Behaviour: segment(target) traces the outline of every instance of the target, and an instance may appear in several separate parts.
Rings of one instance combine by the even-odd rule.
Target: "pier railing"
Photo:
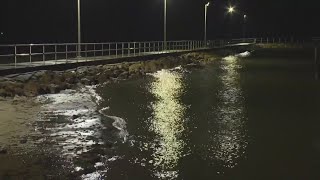
[[[163,41],[135,42],[120,42],[98,43],[80,43],[82,44],[74,43],[50,44],[24,44],[0,45],[0,66],[6,65],[10,65],[14,68],[21,67],[28,67],[44,65],[50,65],[68,63],[73,63],[97,60],[102,60],[126,57],[142,56],[156,54],[170,53],[215,48],[221,48],[232,44],[245,43],[249,44],[256,43],[262,43],[266,41],[264,39],[250,38],[244,39],[214,40],[205,42],[203,41],[186,40],[180,41],[167,41],[166,45]]]

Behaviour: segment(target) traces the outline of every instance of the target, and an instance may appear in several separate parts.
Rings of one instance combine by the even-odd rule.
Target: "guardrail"
[[[137,42],[124,42],[102,43],[84,43],[80,44],[80,49],[78,43],[48,44],[24,44],[4,45],[0,45],[0,66],[10,64],[16,68],[18,64],[25,67],[39,65],[57,64],[82,62],[87,61],[117,58],[126,57],[141,56],[155,54],[189,51],[212,48],[220,48],[230,44],[243,43],[256,43],[258,39],[254,38],[248,39],[215,40],[206,42],[200,41],[187,40],[181,41],[168,41],[166,45],[163,41]]]

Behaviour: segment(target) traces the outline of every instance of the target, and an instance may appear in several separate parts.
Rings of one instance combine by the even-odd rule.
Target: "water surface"
[[[294,57],[276,53],[269,57],[268,52],[256,52],[228,56],[200,69],[186,69],[179,67],[169,70],[162,70],[140,79],[130,80],[94,87],[84,87],[77,91],[70,90],[54,95],[46,95],[37,98],[42,103],[34,128],[42,135],[35,135],[37,140],[34,146],[43,151],[30,152],[26,155],[35,154],[39,157],[52,157],[56,160],[47,164],[43,161],[37,162],[42,167],[48,167],[42,177],[57,178],[56,171],[60,177],[72,179],[266,179],[320,179],[318,170],[320,166],[320,129],[319,115],[320,85],[315,75],[312,59],[305,57]],[[53,167],[63,167],[60,171]],[[5,177],[14,177],[7,173]]]

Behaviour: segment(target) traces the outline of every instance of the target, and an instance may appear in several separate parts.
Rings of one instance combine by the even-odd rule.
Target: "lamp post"
[[[204,22],[205,20],[204,25],[204,42],[206,47],[207,43],[207,9],[210,4],[210,3],[209,1],[206,5],[205,3],[205,18]]]
[[[246,36],[246,26],[247,16],[245,13],[243,16],[243,37],[245,40]]]
[[[78,8],[78,44],[77,48],[78,54],[77,52],[77,57],[81,57],[81,6],[80,2],[81,4],[80,0],[77,0],[78,4],[77,6]]]
[[[164,50],[167,50],[167,0],[164,0]]]

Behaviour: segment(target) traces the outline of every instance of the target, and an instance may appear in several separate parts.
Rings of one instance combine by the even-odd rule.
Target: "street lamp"
[[[246,26],[247,16],[245,13],[243,16],[243,38],[246,38]]]
[[[230,6],[226,9],[228,9],[228,13],[232,14],[235,10],[235,7],[234,6]]]
[[[164,0],[164,50],[168,49],[167,48],[167,36],[166,38],[167,34],[167,26],[166,28],[167,24],[167,18],[166,20],[167,16],[166,18],[167,14],[167,0]]]
[[[207,9],[210,4],[210,3],[209,1],[206,5],[205,3],[205,21],[204,25],[205,23],[204,27],[205,25],[204,30],[205,30],[204,35],[204,42],[206,47],[207,43]]]
[[[78,4],[77,8],[78,6],[78,45],[77,49],[78,53],[77,52],[77,57],[81,57],[81,7],[80,0],[77,0]]]

